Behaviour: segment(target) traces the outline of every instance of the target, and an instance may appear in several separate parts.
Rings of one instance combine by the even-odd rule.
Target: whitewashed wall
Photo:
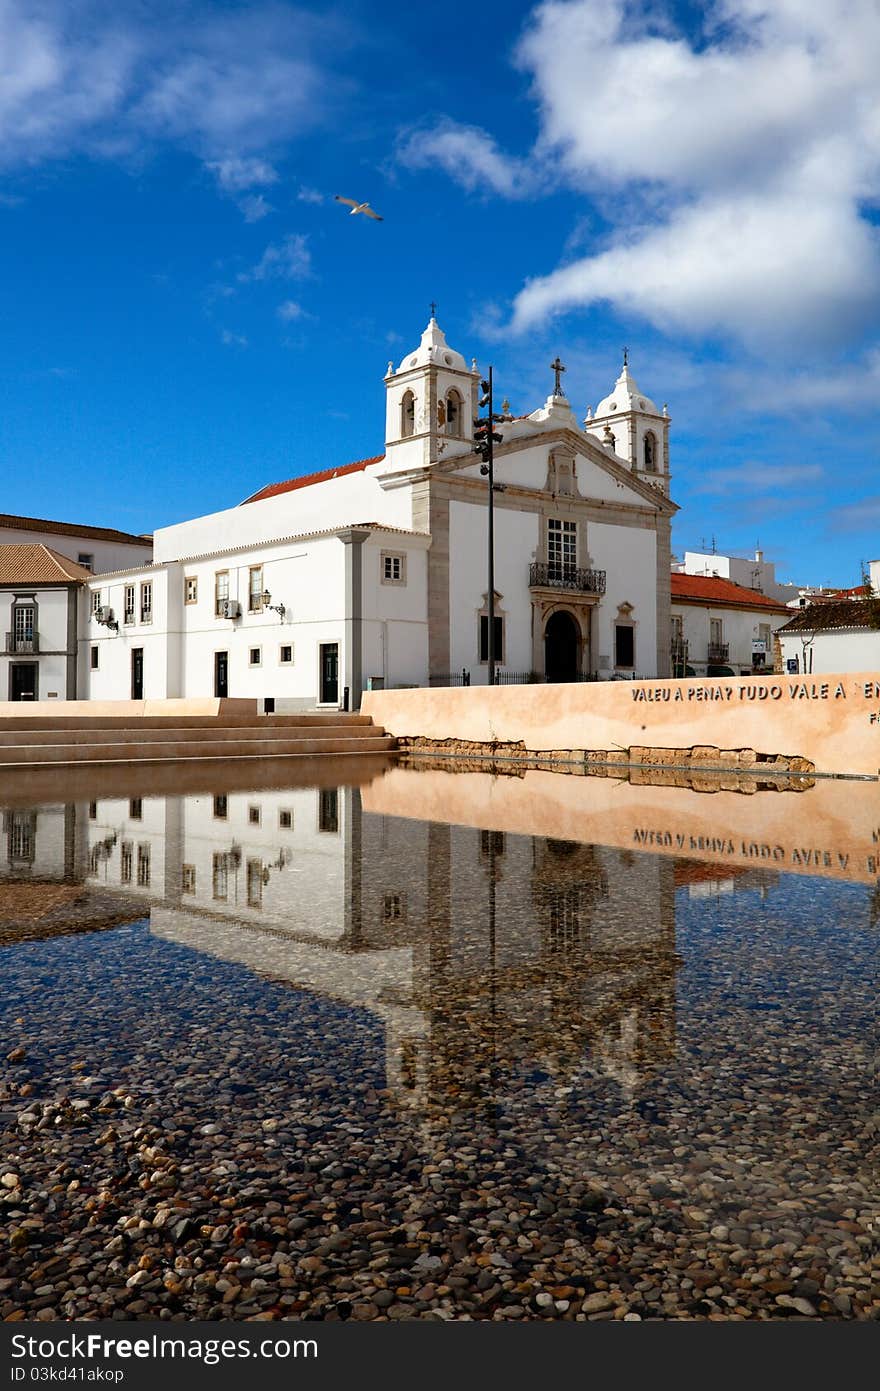
[[[787,660],[798,658],[800,672],[827,673],[857,671],[880,671],[880,630],[859,629],[852,631],[817,633],[810,644],[810,633],[796,632],[780,634],[784,671]]]
[[[38,685],[38,698],[66,700],[67,694],[68,588],[44,589],[34,586],[23,585],[0,590],[0,699],[8,700],[10,691],[10,663],[15,662],[37,662],[39,668]],[[6,654],[6,634],[12,631],[12,614],[13,601],[16,594],[33,596],[37,608],[36,627],[39,649],[37,653]]]
[[[682,619],[683,636],[688,644],[688,664],[698,671],[703,670],[707,664],[710,627],[710,619],[719,619],[722,623],[722,642],[729,644],[729,657],[720,665],[730,665],[739,675],[739,668],[744,668],[748,674],[752,669],[752,642],[759,637],[761,625],[770,624],[771,638],[765,661],[766,668],[773,669],[773,633],[790,619],[788,615],[729,609],[722,606],[701,606],[689,604],[677,604],[673,597],[671,611],[673,616],[680,615]]]
[[[97,539],[89,536],[65,535],[50,531],[37,531],[4,526],[0,526],[0,545],[40,543],[77,562],[79,554],[91,554],[94,558],[93,568],[95,573],[148,563],[152,553],[151,547],[119,541]]]
[[[635,626],[635,672],[650,677],[657,671],[656,592],[656,533],[651,529],[615,526],[590,522],[588,529],[590,555],[594,568],[606,571],[606,590],[595,612],[593,628],[594,666],[603,677],[614,673],[614,631],[620,605],[633,605],[629,619]],[[607,657],[607,666],[601,659]]]

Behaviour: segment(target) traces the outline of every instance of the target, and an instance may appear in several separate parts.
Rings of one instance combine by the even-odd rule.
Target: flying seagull
[[[351,215],[363,214],[372,219],[380,221],[385,219],[372,210],[367,202],[359,202],[339,195],[335,195],[335,200],[347,205],[351,208]]]

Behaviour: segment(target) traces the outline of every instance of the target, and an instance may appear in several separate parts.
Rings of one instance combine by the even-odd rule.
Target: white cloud
[[[876,550],[876,535],[880,525],[880,495],[865,496],[856,503],[842,505],[832,509],[828,515],[829,530],[835,533],[871,533],[871,538]]]
[[[286,300],[278,307],[277,312],[279,318],[286,322],[293,322],[306,316],[306,312],[298,302],[291,300]]]
[[[744,494],[761,494],[784,490],[802,487],[806,483],[819,482],[824,476],[824,470],[819,463],[774,464],[748,459],[742,463],[734,463],[702,473],[696,479],[691,488],[692,493],[720,495],[732,494],[738,497]]]
[[[222,329],[220,336],[223,345],[228,346],[244,348],[248,347],[248,340],[246,336],[239,334],[227,329]]]
[[[208,167],[215,175],[219,185],[225,192],[236,193],[242,192],[257,186],[266,186],[276,183],[279,177],[277,171],[269,161],[258,157],[229,157],[218,161],[209,162]]]
[[[458,123],[445,117],[435,127],[411,130],[398,142],[397,157],[404,166],[415,169],[438,166],[469,191],[491,192],[512,198],[526,195],[538,185],[533,169],[525,162],[514,159],[500,151],[494,139],[483,129]]]
[[[249,270],[239,273],[237,279],[243,283],[264,281],[277,278],[284,279],[302,278],[308,276],[311,270],[311,255],[307,242],[307,237],[301,234],[290,234],[277,243],[268,245],[259,261]]]
[[[253,4],[240,11],[228,6],[196,6],[187,0],[154,0],[146,6],[135,0],[110,5],[97,0],[0,0],[0,167],[15,168],[77,153],[123,159],[161,142],[170,142],[206,160],[227,193],[274,182],[275,175],[266,153],[314,126],[323,114],[328,87],[323,70],[339,21],[317,18],[284,3]]]
[[[249,195],[240,200],[238,205],[246,222],[252,223],[260,220],[274,210],[273,206],[268,202],[262,194]]]
[[[399,155],[410,166],[438,165],[466,186],[516,198],[540,189],[539,170],[601,202],[614,227],[604,246],[526,284],[514,303],[514,326],[525,331],[561,311],[605,301],[624,314],[636,313],[665,329],[731,335],[758,348],[786,342],[817,349],[845,339],[880,315],[880,246],[877,229],[863,216],[863,203],[876,196],[880,174],[880,121],[876,97],[876,71],[880,40],[880,6],[873,0],[724,0],[698,7],[705,29],[691,42],[648,0],[543,0],[517,47],[516,62],[530,74],[541,122],[539,139],[527,160],[504,156],[488,132],[442,120],[433,130],[408,133]]]
[[[314,188],[302,185],[297,194],[297,199],[302,202],[315,205],[321,204],[324,200],[324,195]]]

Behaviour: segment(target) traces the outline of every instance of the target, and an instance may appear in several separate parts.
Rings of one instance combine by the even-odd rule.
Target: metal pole
[[[493,402],[493,367],[488,368],[488,491],[488,680],[490,687],[495,685],[495,677],[494,598],[494,447],[493,435],[494,427]]]

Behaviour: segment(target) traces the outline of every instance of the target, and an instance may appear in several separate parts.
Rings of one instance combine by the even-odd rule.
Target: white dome
[[[616,382],[613,391],[598,404],[593,418],[601,418],[623,412],[632,411],[655,415],[660,414],[655,403],[640,391],[629,370],[628,366],[625,362],[621,372]]]
[[[418,348],[406,355],[399,364],[398,372],[402,372],[418,367],[429,365],[443,366],[454,369],[465,371],[469,370],[463,356],[448,346],[445,335],[433,316],[422,335]]]

